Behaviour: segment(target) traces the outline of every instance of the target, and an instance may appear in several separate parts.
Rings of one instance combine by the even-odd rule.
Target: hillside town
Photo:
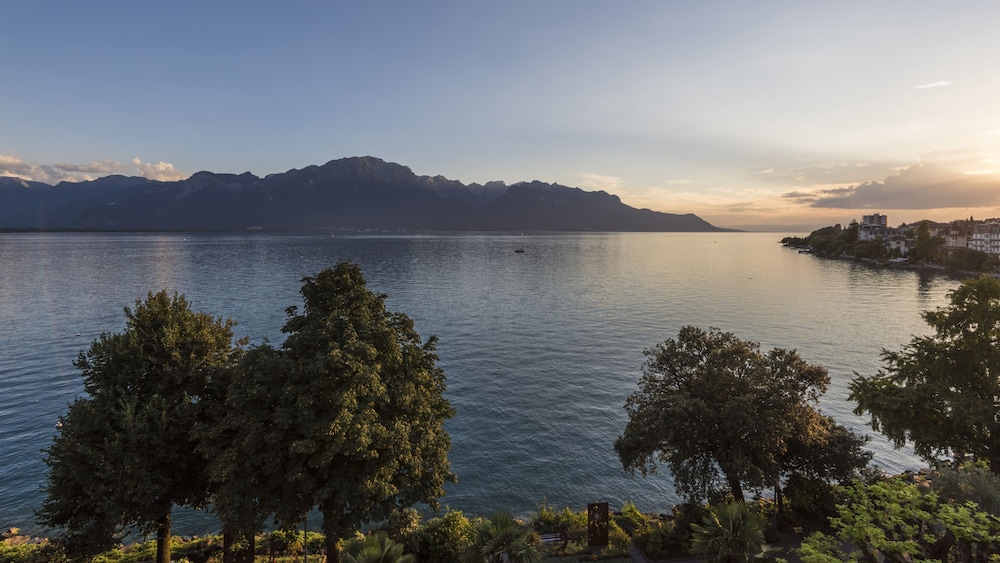
[[[870,215],[863,215],[861,221],[852,221],[846,228],[838,224],[813,231],[808,237],[787,237],[780,242],[801,251],[831,257],[851,258],[895,266],[911,266],[960,272],[995,272],[1000,265],[1000,218],[977,220],[973,218],[955,220],[947,223],[940,223],[926,220],[890,228],[887,215],[875,213]]]

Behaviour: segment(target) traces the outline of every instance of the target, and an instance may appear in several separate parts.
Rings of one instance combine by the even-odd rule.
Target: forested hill
[[[541,182],[465,184],[439,176],[417,176],[407,167],[371,157],[354,157],[262,177],[246,173],[238,175],[200,172],[182,181],[160,182],[138,177],[111,176],[87,182],[52,185],[0,177],[0,229],[51,230],[77,229],[108,231],[299,231],[303,230],[450,231],[725,231],[692,214],[663,213],[629,207],[614,195]]]

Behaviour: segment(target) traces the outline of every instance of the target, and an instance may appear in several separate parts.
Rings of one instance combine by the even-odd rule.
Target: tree
[[[871,413],[871,427],[887,436],[898,449],[911,440],[917,454],[931,461],[944,456],[985,460],[994,473],[1000,473],[1000,355],[997,343],[1000,338],[1000,283],[987,275],[974,280],[967,281],[950,293],[950,306],[924,313],[924,319],[936,331],[930,336],[915,337],[899,352],[883,350],[882,357],[885,367],[872,376],[858,376],[852,381],[850,398],[857,402],[856,414]]]
[[[939,247],[945,242],[941,237],[932,237],[930,233],[929,225],[927,221],[923,221],[918,225],[915,246],[909,252],[909,259],[914,262],[925,261],[933,259]]]
[[[645,474],[656,471],[656,459],[667,464],[673,474],[677,491],[690,500],[707,498],[721,472],[735,500],[744,500],[744,485],[757,488],[777,485],[782,475],[799,469],[834,478],[833,462],[821,462],[839,457],[855,469],[866,464],[868,457],[859,450],[865,440],[822,416],[814,407],[830,383],[825,368],[805,362],[795,352],[776,348],[764,354],[757,343],[743,340],[714,328],[707,332],[691,326],[682,328],[676,340],[670,339],[648,351],[639,389],[625,401],[629,419],[624,432],[614,445],[625,470]]]
[[[359,266],[342,262],[302,281],[303,311],[291,306],[283,332],[289,335],[279,350],[265,345],[249,352],[227,394],[227,416],[215,431],[217,446],[212,465],[212,479],[218,482],[223,518],[244,528],[258,525],[262,516],[273,515],[280,526],[293,528],[305,513],[317,506],[322,514],[329,559],[338,560],[337,539],[351,534],[365,522],[384,520],[402,507],[424,502],[436,508],[445,481],[454,481],[447,457],[451,442],[443,423],[455,413],[444,397],[444,373],[436,366],[435,337],[423,344],[407,315],[386,311],[385,296],[369,291]]]
[[[144,533],[157,532],[157,562],[169,562],[170,512],[174,505],[202,507],[209,495],[204,459],[196,452],[192,429],[202,412],[202,402],[209,380],[232,365],[240,350],[233,344],[232,320],[213,319],[209,314],[192,312],[184,296],[150,293],[145,302],[137,300],[134,311],[126,307],[126,329],[120,334],[102,334],[74,364],[82,371],[87,397],[78,398],[59,421],[59,431],[46,453],[46,462],[50,469],[46,487],[47,496],[38,515],[44,525],[66,528],[68,548],[79,555],[92,555],[115,543],[129,526]]]

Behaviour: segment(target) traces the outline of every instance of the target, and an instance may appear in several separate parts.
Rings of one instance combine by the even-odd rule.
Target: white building
[[[863,215],[861,223],[859,225],[858,236],[859,240],[872,240],[878,237],[884,238],[888,235],[887,216],[876,213],[872,215]]]
[[[996,220],[989,220],[977,226],[973,234],[968,243],[968,248],[988,253],[996,256],[1000,256],[1000,223]]]

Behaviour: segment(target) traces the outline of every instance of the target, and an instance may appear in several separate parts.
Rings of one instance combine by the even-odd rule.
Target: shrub
[[[744,503],[735,502],[714,507],[708,516],[704,518],[702,524],[692,524],[691,552],[700,555],[713,556],[716,562],[745,562],[750,561],[764,554],[766,550],[766,545],[761,517]]]
[[[461,563],[466,550],[472,545],[475,532],[473,524],[459,511],[446,510],[442,516],[429,520],[417,533],[417,552],[418,560],[423,563]]]
[[[420,529],[421,517],[418,511],[409,506],[401,510],[393,512],[380,529],[385,532],[389,538],[403,545],[405,549],[408,553],[415,553],[419,551],[419,544],[418,537]]]
[[[981,466],[975,465],[967,465],[955,470],[948,468],[941,468],[935,476],[932,484],[933,488],[941,498],[958,503],[969,501],[975,502],[982,511],[987,512],[996,516],[1000,516],[1000,477]]]
[[[825,480],[793,475],[788,480],[784,491],[789,515],[794,522],[801,526],[812,529],[824,526],[830,517],[837,516],[836,505],[840,499],[836,488]]]
[[[622,506],[620,514],[614,516],[612,519],[621,529],[630,534],[637,530],[646,526],[649,522],[649,518],[638,510],[634,502],[630,501],[626,501]]]
[[[584,511],[574,512],[569,507],[565,507],[560,511],[556,511],[555,508],[544,502],[537,506],[537,512],[533,514],[530,521],[531,527],[540,534],[554,533],[556,524],[558,524],[566,531],[570,541],[581,542],[587,538],[587,516]]]
[[[344,563],[414,563],[415,556],[411,554],[403,554],[404,549],[403,545],[390,539],[385,533],[380,531],[373,535],[362,538],[356,538],[346,543],[343,552]]]
[[[608,536],[609,546],[616,551],[626,551],[631,540],[629,534],[619,526],[619,524],[613,519],[609,521],[608,530]]]
[[[44,543],[28,543],[17,545],[11,545],[6,542],[0,542],[0,563],[68,563],[68,559],[58,546],[48,542]]]
[[[682,530],[674,523],[656,521],[651,523],[634,534],[632,540],[638,549],[649,559],[662,559],[681,556],[688,554],[690,531]]]

